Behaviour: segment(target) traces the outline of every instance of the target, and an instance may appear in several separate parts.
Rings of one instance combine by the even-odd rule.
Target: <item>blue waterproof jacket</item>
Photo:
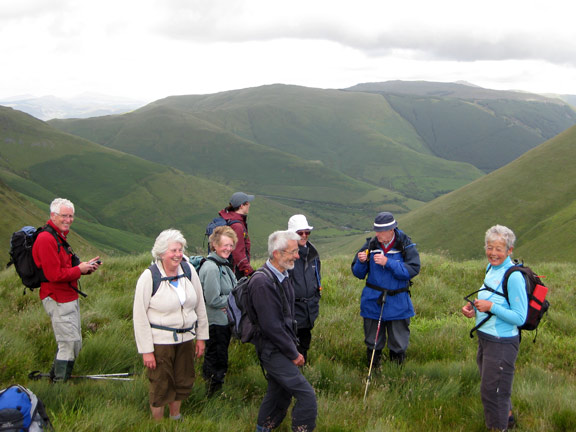
[[[393,247],[386,255],[388,260],[385,266],[374,263],[374,254],[370,252],[368,261],[363,263],[358,260],[356,255],[352,264],[352,271],[355,277],[362,279],[366,278],[366,283],[392,291],[407,289],[410,285],[410,280],[420,272],[420,258],[416,246],[404,232],[395,228],[395,242]],[[394,295],[393,291],[387,293],[382,314],[382,321],[399,320],[409,318],[415,315],[409,292],[405,291]],[[362,317],[376,320],[380,318],[381,305],[379,301],[383,291],[365,286],[362,292],[360,305]],[[368,239],[359,251],[379,249],[383,250],[376,237]]]

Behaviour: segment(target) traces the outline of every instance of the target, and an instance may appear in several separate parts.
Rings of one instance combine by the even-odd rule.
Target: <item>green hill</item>
[[[186,174],[178,170],[117,151],[59,131],[28,115],[8,108],[0,107],[0,182],[0,203],[10,214],[1,232],[3,245],[8,252],[10,234],[24,225],[41,225],[48,219],[48,205],[57,195],[69,198],[75,203],[77,216],[73,229],[85,241],[77,243],[72,236],[71,244],[90,245],[106,254],[140,252],[150,249],[155,236],[164,228],[175,227],[183,231],[193,250],[197,247],[203,250],[204,230],[206,225],[228,201],[233,189],[206,179]],[[290,206],[260,197],[254,202],[251,231],[255,252],[264,251],[267,235],[274,230],[284,226],[290,215],[299,211]],[[321,231],[330,224],[320,217],[315,217],[315,222]],[[350,215],[342,212],[343,225]],[[8,256],[0,257],[0,263],[6,263]]]
[[[401,116],[412,125],[424,142],[431,153],[444,159],[470,163],[486,173],[505,165],[539,144],[555,136],[576,123],[576,113],[572,107],[558,99],[528,93],[496,91],[462,84],[421,82],[389,81],[391,82],[360,84],[346,90],[367,92],[382,95]]]
[[[160,100],[127,115],[87,119],[50,121],[55,127],[110,147],[217,181],[248,189],[260,194],[293,199],[306,198],[320,204],[361,204],[366,207],[372,202],[401,203],[404,211],[414,206],[408,199],[426,201],[480,177],[484,173],[467,163],[447,161],[432,154],[411,125],[395,112],[384,98],[375,95],[281,85],[274,85],[201,96],[175,96]]]
[[[574,174],[576,170],[576,126],[528,152],[510,164],[458,190],[437,199],[401,218],[401,224],[418,244],[421,250],[432,250],[443,251],[457,258],[473,258],[482,256],[485,230],[495,224],[507,225],[517,236],[515,256],[528,260],[576,261],[576,178]]]

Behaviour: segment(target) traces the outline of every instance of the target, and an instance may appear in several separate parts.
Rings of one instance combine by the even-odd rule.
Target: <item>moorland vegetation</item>
[[[454,261],[442,255],[422,254],[422,273],[416,278],[411,294],[418,315],[412,321],[411,341],[405,366],[401,368],[386,362],[372,379],[365,404],[363,398],[367,374],[359,300],[362,283],[350,274],[350,256],[323,257],[323,293],[320,316],[314,329],[310,361],[303,371],[316,390],[319,403],[318,432],[450,431],[484,432],[478,373],[475,363],[476,341],[469,338],[471,322],[460,314],[464,296],[480,285],[484,272],[485,260]],[[16,382],[28,386],[44,401],[56,428],[59,432],[200,430],[207,432],[252,431],[266,384],[252,346],[233,341],[230,351],[230,368],[222,396],[206,399],[203,380],[198,376],[192,395],[183,405],[184,420],[178,424],[167,420],[155,425],[149,415],[146,380],[140,356],[136,352],[131,321],[133,292],[137,278],[150,262],[150,255],[108,258],[97,273],[85,279],[82,287],[90,296],[81,300],[84,345],[75,370],[76,374],[134,372],[136,378],[129,382],[74,379],[63,385],[53,385],[45,381],[31,381],[26,377],[31,370],[47,371],[56,348],[49,322],[36,293],[22,295],[23,287],[12,269],[0,272],[0,295],[3,299],[0,315],[0,380],[2,387]],[[550,289],[549,298],[552,306],[533,343],[534,333],[524,332],[519,355],[512,399],[519,424],[518,431],[571,431],[576,429],[576,376],[574,366],[576,362],[576,316],[573,312],[576,296],[573,284],[576,271],[572,265],[543,261],[530,263],[543,276]],[[289,432],[288,420],[277,430]]]

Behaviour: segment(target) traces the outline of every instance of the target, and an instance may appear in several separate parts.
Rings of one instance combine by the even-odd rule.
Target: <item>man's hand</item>
[[[86,274],[90,274],[98,269],[101,264],[100,257],[101,256],[98,256],[93,258],[87,262],[82,262],[77,266],[81,269],[81,274],[85,275]]]
[[[299,353],[297,358],[291,361],[295,364],[295,365],[299,367],[304,366],[305,362],[304,356],[300,353]]]

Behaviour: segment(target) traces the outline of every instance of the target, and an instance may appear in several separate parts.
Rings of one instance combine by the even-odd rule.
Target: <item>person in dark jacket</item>
[[[309,239],[313,227],[309,225],[305,216],[301,214],[291,216],[288,222],[288,230],[294,232],[301,237],[298,241],[299,257],[294,264],[294,269],[288,271],[294,288],[295,294],[295,316],[297,323],[297,336],[299,341],[298,350],[303,355],[306,362],[309,360],[307,356],[311,341],[311,331],[319,314],[319,303],[321,296],[321,264],[318,252]]]
[[[302,374],[298,367],[305,365],[304,356],[298,352],[296,332],[294,325],[294,290],[287,271],[294,268],[294,263],[298,258],[298,242],[300,238],[296,233],[289,231],[276,231],[269,236],[268,243],[269,258],[262,268],[252,276],[249,287],[250,297],[254,317],[252,321],[258,323],[259,334],[253,341],[268,382],[268,388],[259,410],[256,430],[260,432],[268,432],[278,427],[286,416],[292,397],[297,399],[292,411],[292,430],[301,432],[312,431],[316,427],[317,405],[315,393],[313,388]]]
[[[78,283],[81,276],[93,273],[100,265],[100,256],[94,257],[88,262],[73,262],[79,261],[69,248],[66,239],[75,216],[75,210],[72,202],[62,198],[55,198],[50,205],[50,218],[46,225],[46,229],[38,235],[32,249],[32,253],[35,264],[42,269],[47,281],[40,284],[40,298],[47,313],[50,317],[57,345],[57,352],[50,373],[50,377],[53,382],[65,382],[71,375],[75,361],[82,347],[81,321],[78,297],[79,292]]]
[[[400,364],[404,362],[409,341],[410,330],[409,328],[410,320],[415,314],[409,291],[411,280],[420,272],[420,259],[416,246],[407,235],[397,228],[397,223],[392,214],[388,212],[381,212],[376,217],[374,223],[375,237],[368,239],[357,254],[352,264],[352,271],[355,277],[362,279],[366,278],[366,283],[361,296],[361,315],[364,319],[365,343],[367,347],[367,361],[369,365],[374,354],[374,367],[379,367],[383,349],[387,342],[389,350],[389,359]],[[379,319],[381,323],[380,331],[377,330]],[[378,332],[378,340],[375,339]]]
[[[235,274],[238,281],[241,277],[251,275],[254,271],[250,262],[250,249],[251,245],[248,233],[247,219],[250,209],[251,203],[255,197],[254,195],[249,195],[243,192],[235,192],[230,199],[229,205],[218,213],[221,217],[228,221],[228,225],[235,231],[238,239],[236,247],[232,253],[232,261],[234,265]]]

